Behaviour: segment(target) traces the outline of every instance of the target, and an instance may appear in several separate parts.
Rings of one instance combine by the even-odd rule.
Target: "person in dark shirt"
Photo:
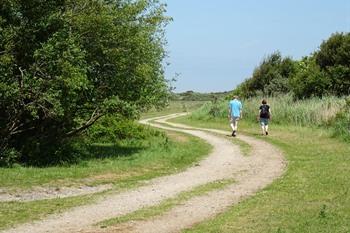
[[[269,121],[271,118],[271,109],[269,105],[267,105],[267,102],[264,98],[262,101],[262,104],[259,109],[259,120],[261,127],[262,131],[262,135],[268,135],[268,127]]]

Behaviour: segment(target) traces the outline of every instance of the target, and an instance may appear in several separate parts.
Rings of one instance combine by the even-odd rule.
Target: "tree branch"
[[[35,129],[35,127],[30,127],[30,128],[19,130],[10,132],[10,136],[11,136],[22,133],[28,131]]]
[[[100,113],[98,108],[96,108],[94,112],[92,114],[89,120],[80,127],[71,131],[67,133],[66,134],[67,137],[70,137],[75,135],[88,128],[92,125],[105,114]]]
[[[21,93],[23,89],[24,75],[24,69],[23,71],[21,67],[19,67],[19,72],[20,70],[21,75],[18,79],[19,86]]]

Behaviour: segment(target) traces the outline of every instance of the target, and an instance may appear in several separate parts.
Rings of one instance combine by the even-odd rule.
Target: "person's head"
[[[238,97],[239,96],[235,95],[233,96],[233,100],[238,99]]]
[[[263,105],[267,104],[267,103],[266,99],[263,99],[262,102]]]

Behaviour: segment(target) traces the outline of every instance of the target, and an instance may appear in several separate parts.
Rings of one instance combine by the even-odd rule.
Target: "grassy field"
[[[235,206],[211,220],[193,227],[185,232],[274,232],[278,233],[301,232],[350,233],[350,148],[348,143],[334,136],[334,132],[328,129],[316,127],[316,124],[311,127],[305,127],[301,125],[283,124],[274,120],[271,123],[269,136],[259,136],[260,129],[258,124],[253,122],[254,117],[247,113],[239,125],[239,132],[268,141],[282,150],[288,161],[288,168],[283,178],[276,181],[253,197],[243,201],[239,205]],[[161,137],[136,142],[130,141],[115,145],[100,145],[101,150],[110,155],[115,155],[84,162],[71,167],[55,167],[42,169],[17,167],[12,169],[0,169],[1,187],[6,187],[10,189],[27,188],[39,185],[50,185],[54,184],[74,186],[83,183],[89,185],[112,183],[117,190],[123,187],[128,188],[150,178],[178,171],[204,156],[210,150],[210,146],[195,138],[176,133],[170,133],[168,139]],[[12,202],[0,203],[0,230],[15,224],[39,218],[54,212],[59,212],[71,207],[95,201],[101,195],[90,195],[80,197],[24,203]],[[122,218],[114,219],[102,225],[112,225],[129,220],[145,219],[162,213],[176,204],[192,196],[205,192],[208,187],[203,187],[193,192],[185,193],[177,198],[169,200],[154,208],[145,209]],[[222,103],[223,117],[214,117],[208,116],[208,111],[202,109],[189,116],[176,119],[173,121],[198,127],[213,128],[230,130],[224,111],[226,104]],[[163,115],[185,111],[182,103],[177,102],[172,104],[170,108],[160,111],[153,111],[147,114],[147,117]],[[192,111],[203,103],[185,103],[186,111]],[[256,105],[247,102],[245,108],[251,104],[252,108]],[[214,185],[215,189],[222,186]]]
[[[51,167],[46,168],[28,167],[0,168],[0,188],[16,191],[19,189],[29,189],[38,186],[66,186],[95,185],[109,183],[119,186],[125,186],[125,183],[132,183],[139,180],[149,179],[149,177],[156,176],[176,171],[172,169],[180,169],[197,159],[198,155],[204,155],[208,150],[208,146],[204,146],[202,151],[196,147],[203,144],[201,140],[181,134],[171,132],[168,137],[162,136],[137,141],[129,140],[112,144],[95,144],[96,149],[95,153],[100,155],[94,159],[82,161],[76,165]]]
[[[154,117],[159,116],[167,115],[175,113],[188,112],[190,112],[197,109],[207,102],[208,101],[171,101],[168,106],[163,109],[159,110],[155,109],[151,109],[151,110],[147,112],[142,114],[142,119]]]
[[[273,119],[276,124],[289,124],[299,126],[314,126],[327,125],[331,124],[337,114],[346,107],[347,98],[334,97],[314,98],[303,100],[294,100],[292,96],[288,95],[284,96],[274,97],[267,98],[268,103],[271,107],[272,115]],[[208,102],[201,108],[195,111],[192,118],[201,120],[212,119],[213,117],[226,119],[228,114],[228,101],[220,101],[216,103]],[[242,101],[243,107],[243,114],[244,118],[250,121],[255,121],[262,98],[260,97],[255,97]]]
[[[260,131],[259,125],[247,119],[240,122],[239,132],[268,141],[282,150],[288,161],[288,169],[283,178],[275,182],[270,186],[261,191],[255,196],[242,202],[216,218],[186,231],[187,232],[274,232],[278,233],[301,232],[309,232],[346,233],[350,232],[350,148],[349,144],[337,138],[332,137],[332,132],[324,129],[293,126],[271,125],[269,137],[259,135]],[[224,129],[229,130],[228,121],[222,118],[200,120],[189,117],[183,117],[173,121],[201,127]]]
[[[0,202],[0,229],[8,228],[17,224],[39,219],[49,214],[61,212],[69,208],[93,202],[102,196],[112,192],[116,192],[142,184],[146,180],[165,175],[178,172],[196,162],[209,153],[211,146],[200,139],[184,134],[172,132],[167,132],[167,137],[162,132],[156,136],[142,140],[124,140],[117,143],[99,143],[93,145],[97,157],[88,160],[84,160],[75,165],[59,166],[43,168],[17,166],[13,168],[0,168],[0,189],[9,191],[14,193],[23,190],[30,190],[36,187],[58,187],[66,186],[77,187],[82,185],[93,186],[101,184],[112,184],[113,190],[98,194],[67,198],[27,202],[23,203],[19,202]],[[163,112],[155,112],[151,115],[161,115],[166,114]]]
[[[115,156],[102,159],[98,159],[84,162],[75,166],[65,167],[37,168],[25,168],[21,167],[10,169],[0,169],[1,179],[1,188],[20,189],[38,186],[49,186],[58,187],[68,185],[72,186],[87,185],[95,185],[103,183],[109,183],[114,185],[114,191],[116,191],[142,184],[142,181],[148,180],[155,177],[177,172],[194,163],[209,153],[211,146],[198,139],[186,135],[171,132],[168,137],[170,139],[162,138],[154,138],[142,143],[144,147],[136,150],[132,149],[126,155],[118,151],[118,147],[113,149]],[[35,201],[26,203],[14,202],[4,202],[0,203],[0,230],[16,224],[21,223],[40,218],[55,212],[60,212],[68,208],[93,202],[100,196],[105,194],[101,194],[78,197],[39,201]],[[120,151],[124,152],[125,148]]]

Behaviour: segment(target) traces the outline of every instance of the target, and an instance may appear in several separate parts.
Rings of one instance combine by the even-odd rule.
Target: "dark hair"
[[[267,104],[267,102],[264,98],[262,101],[262,104]]]

